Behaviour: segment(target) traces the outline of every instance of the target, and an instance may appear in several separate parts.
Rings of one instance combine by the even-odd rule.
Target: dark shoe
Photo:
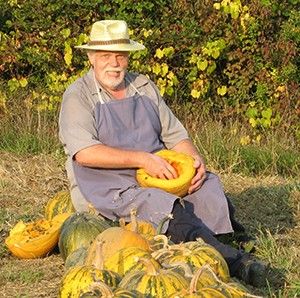
[[[266,285],[266,280],[267,276],[268,266],[267,264],[259,260],[255,259],[252,255],[247,254],[242,257],[243,258],[239,261],[239,265],[234,275],[236,277],[242,281],[248,284],[258,288],[263,287]]]

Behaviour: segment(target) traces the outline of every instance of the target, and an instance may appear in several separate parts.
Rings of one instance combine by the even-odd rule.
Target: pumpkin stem
[[[157,260],[158,259],[164,255],[166,254],[170,256],[171,255],[173,255],[173,252],[170,251],[169,248],[163,248],[161,249],[160,249],[151,253],[151,255],[153,258]]]
[[[98,215],[99,212],[98,212],[94,206],[90,203],[88,205],[88,213],[92,214],[93,215]]]
[[[120,218],[119,221],[119,225],[121,228],[125,228],[126,223],[124,218]]]
[[[99,297],[103,297],[110,298],[114,297],[114,294],[110,287],[103,282],[99,281],[92,283],[89,288],[91,292],[96,293],[100,292],[99,295]]]
[[[130,216],[132,225],[131,227],[131,231],[136,232],[138,232],[138,228],[137,213],[137,208],[132,208],[130,211]]]
[[[162,234],[162,230],[165,223],[171,219],[173,219],[173,214],[169,213],[171,214],[169,214],[162,219],[161,221],[158,225],[157,230],[156,228],[156,233],[157,235]]]
[[[222,282],[217,276],[211,268],[210,265],[206,264],[197,269],[196,271],[192,277],[190,284],[189,293],[192,294],[196,292],[197,290],[197,283],[199,279],[205,270],[209,271],[209,273],[214,279],[217,285],[218,284],[222,284]]]
[[[161,247],[160,241],[162,241],[162,246],[163,244],[162,248],[164,249],[168,249],[170,247],[169,242],[169,240],[167,236],[165,235],[160,234],[153,237],[154,245],[153,243],[152,247],[154,251],[156,246]]]
[[[91,245],[89,249],[87,257],[85,263],[85,265],[91,265],[100,270],[103,270],[104,266],[103,253],[103,249],[102,249],[104,241],[103,243],[103,241],[96,238],[94,242]]]
[[[153,276],[158,274],[157,270],[154,265],[151,261],[150,259],[144,258],[137,258],[139,257],[136,258],[137,262],[141,262],[146,268],[146,271],[148,275],[153,275]]]

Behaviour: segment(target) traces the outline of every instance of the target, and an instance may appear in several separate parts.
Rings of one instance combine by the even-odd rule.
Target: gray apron
[[[131,208],[136,208],[139,219],[148,221],[157,226],[165,216],[171,213],[174,202],[178,197],[156,188],[140,188],[135,178],[136,169],[111,169],[83,167],[73,160],[74,175],[79,188],[86,199],[104,216],[112,220],[122,217],[129,221]],[[95,106],[94,115],[99,141],[105,145],[122,149],[144,151],[153,153],[164,148],[164,144],[160,138],[161,126],[158,109],[154,102],[146,96],[139,94],[132,84],[136,92],[134,96],[108,102],[104,102],[98,91],[99,102]],[[200,190],[183,198],[194,204],[194,213],[216,234],[232,232],[227,202],[217,176],[208,172],[208,177]],[[166,224],[162,232],[167,230]]]

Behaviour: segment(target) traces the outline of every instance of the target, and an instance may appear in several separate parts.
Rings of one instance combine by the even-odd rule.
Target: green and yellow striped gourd
[[[50,220],[55,216],[59,214],[66,213],[70,213],[70,214],[75,212],[75,209],[73,205],[71,200],[71,196],[69,191],[60,191],[50,199],[49,200],[45,208],[45,218],[49,220]]]
[[[230,277],[228,266],[225,260],[219,252],[213,247],[207,244],[201,239],[197,239],[197,241],[192,241],[173,245],[169,245],[167,249],[164,248],[153,253],[153,257],[161,263],[165,263],[169,264],[176,263],[186,263],[190,265],[194,270],[201,267],[205,264],[209,264],[217,276],[224,282],[228,282]]]
[[[114,271],[123,276],[128,272],[143,270],[145,269],[145,264],[142,262],[138,262],[138,258],[147,258],[153,265],[157,270],[161,267],[159,263],[151,256],[150,252],[140,248],[136,247],[126,247],[116,252],[111,256],[104,261],[104,268],[109,270]]]
[[[144,297],[148,297],[165,298],[172,294],[180,291],[183,289],[188,287],[188,282],[185,277],[177,272],[173,269],[156,269],[154,265],[146,258],[142,258],[138,261],[144,263],[147,269],[140,271],[130,272],[125,275],[119,285],[119,287],[129,290],[135,290],[141,293]]]
[[[93,284],[92,284],[89,291],[82,294],[81,294],[79,298],[101,298],[99,297],[106,298],[142,298],[145,297],[136,291],[131,291],[118,288],[115,290],[113,290],[108,286],[102,282],[98,282]]]
[[[98,282],[102,282],[106,284],[114,289],[116,289],[121,279],[121,277],[115,272],[103,269],[103,262],[101,254],[101,242],[97,242],[96,256],[93,258],[93,262],[89,265],[74,266],[68,270],[62,278],[59,290],[59,298],[75,298],[80,297],[80,295],[90,290],[91,285]],[[87,256],[88,259],[92,256]]]
[[[74,251],[79,248],[84,247],[89,247],[97,235],[110,227],[110,225],[102,218],[91,214],[87,212],[76,212],[67,219],[62,226],[58,244],[61,255],[64,260]]]

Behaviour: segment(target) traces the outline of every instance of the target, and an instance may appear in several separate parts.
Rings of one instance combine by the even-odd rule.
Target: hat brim
[[[130,43],[126,44],[125,43],[119,44],[99,45],[92,45],[86,44],[79,46],[75,46],[75,48],[77,48],[87,50],[94,50],[113,51],[133,51],[144,50],[145,48],[145,46],[141,44],[134,41],[130,40]]]

